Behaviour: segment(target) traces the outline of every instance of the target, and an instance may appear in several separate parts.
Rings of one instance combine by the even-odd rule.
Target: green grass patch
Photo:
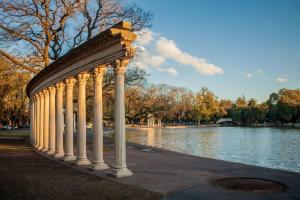
[[[30,130],[0,130],[0,137],[28,137],[30,134]]]

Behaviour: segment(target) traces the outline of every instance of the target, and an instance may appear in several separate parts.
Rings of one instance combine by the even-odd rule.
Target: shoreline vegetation
[[[212,124],[191,125],[171,125],[153,126],[135,125],[126,125],[126,128],[143,128],[141,129],[148,128],[199,128],[218,127],[238,127],[257,128],[262,128],[266,127],[279,128],[295,128],[300,129],[300,123],[286,123],[282,124],[270,123],[259,123],[255,124],[250,125],[252,126],[240,125],[228,125]]]

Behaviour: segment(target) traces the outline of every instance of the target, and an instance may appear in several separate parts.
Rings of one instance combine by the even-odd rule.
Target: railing
[[[135,34],[131,32],[131,25],[127,22],[120,22],[111,28],[103,32],[69,52],[37,74],[29,83],[26,90],[27,94],[30,99],[31,123],[31,134],[30,138],[32,143],[37,149],[55,157],[67,161],[73,161],[78,165],[90,165],[93,170],[102,170],[110,168],[104,161],[103,156],[102,93],[102,79],[106,68],[111,66],[114,70],[115,92],[114,118],[115,128],[114,144],[115,157],[111,172],[117,177],[131,176],[132,172],[126,166],[125,118],[124,99],[124,72],[130,58],[134,57],[135,49],[130,45],[136,38]],[[94,79],[94,109],[92,161],[89,161],[86,154],[86,80],[91,77]],[[77,125],[77,155],[74,154],[73,143],[73,127],[74,123],[73,112],[73,89],[76,84],[78,86]],[[65,89],[65,118],[63,111],[64,91]]]

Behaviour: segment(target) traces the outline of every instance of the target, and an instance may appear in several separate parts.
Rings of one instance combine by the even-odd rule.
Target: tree
[[[84,1],[74,0],[24,0],[20,1],[16,0],[2,0],[0,4],[0,26],[1,38],[0,55],[4,56],[12,62],[18,67],[32,73],[36,73],[43,68],[49,65],[51,62],[56,60],[71,49],[91,38],[101,31],[122,20],[128,20],[132,22],[135,31],[151,25],[152,13],[144,10],[135,4],[124,6],[116,0],[88,0]],[[21,46],[22,52],[15,51]],[[3,48],[10,49],[10,51],[4,51]]]
[[[0,78],[1,76],[0,83],[0,121],[8,122],[14,129],[14,124],[19,121],[20,118],[24,117],[28,118],[28,100],[26,96],[25,90],[26,84],[30,77],[30,74],[22,71],[17,70],[10,65],[13,65],[5,60],[5,59],[0,57]]]
[[[201,120],[205,120],[208,121],[212,119],[214,115],[218,112],[219,106],[219,104],[214,94],[206,88],[202,88],[196,95],[196,102],[195,108],[196,112],[196,116],[199,126]]]

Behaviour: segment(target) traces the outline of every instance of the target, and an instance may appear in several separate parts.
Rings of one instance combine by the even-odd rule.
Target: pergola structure
[[[73,161],[78,165],[91,165],[94,170],[102,170],[110,168],[104,161],[103,156],[103,138],[102,81],[103,75],[107,67],[112,67],[114,71],[114,87],[115,91],[114,114],[114,153],[115,159],[112,167],[112,173],[117,177],[131,176],[132,172],[126,166],[125,116],[124,85],[124,72],[130,58],[134,57],[135,49],[130,45],[136,39],[136,35],[131,31],[131,24],[127,22],[121,22],[103,32],[72,50],[51,64],[41,71],[31,80],[27,86],[27,94],[30,99],[30,112],[31,132],[30,139],[35,148],[55,157],[67,161]],[[94,81],[94,89],[93,114],[94,112],[93,132],[92,161],[88,160],[86,153],[86,85],[87,81],[91,76]],[[78,86],[77,129],[77,152],[75,156],[73,146],[73,128],[74,124],[73,109],[73,90],[74,86]],[[65,100],[65,108],[62,107]],[[63,109],[65,109],[65,118],[64,116]]]

